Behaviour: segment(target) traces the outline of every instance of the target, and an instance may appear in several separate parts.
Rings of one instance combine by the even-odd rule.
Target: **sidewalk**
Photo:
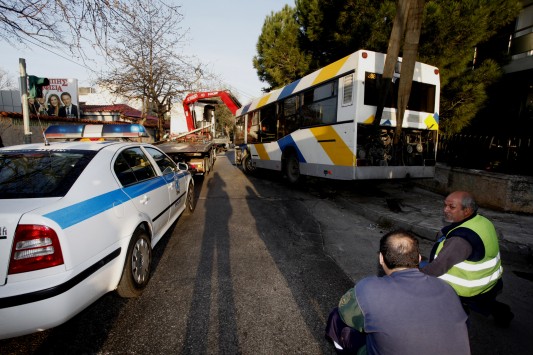
[[[416,186],[412,182],[392,181],[385,181],[378,184],[380,192],[380,197],[370,196],[351,196],[350,200],[367,219],[388,229],[397,228],[403,228],[412,231],[422,238],[434,241],[437,233],[444,224],[442,219],[443,213],[444,196],[437,194]],[[490,219],[494,224],[500,238],[500,247],[503,257],[510,261],[531,261],[533,257],[533,215],[525,215],[491,210],[480,207],[478,213]]]

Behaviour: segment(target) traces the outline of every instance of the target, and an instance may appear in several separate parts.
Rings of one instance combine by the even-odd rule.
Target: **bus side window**
[[[311,89],[304,92],[302,96],[303,100],[302,101],[302,105],[299,113],[301,117],[302,126],[312,126],[320,123],[320,118],[315,109],[313,104],[314,100],[314,89]]]
[[[247,136],[247,143],[255,143],[259,141],[259,111],[253,111],[255,112],[248,113],[247,116],[248,123],[247,130],[248,135]]]
[[[293,97],[286,98],[283,102],[283,110],[282,114],[284,118],[285,122],[285,134],[289,134],[298,129],[300,125],[297,113],[297,96],[291,96]]]
[[[335,80],[306,91],[303,95],[303,104],[300,111],[302,118],[301,126],[311,126],[323,124],[330,124],[336,122],[337,107],[337,81]]]
[[[239,116],[241,117],[236,118],[235,132],[234,139],[234,144],[236,145],[243,144],[244,142],[244,116]]]
[[[276,140],[276,105],[270,105],[265,107],[260,110],[260,116],[261,122],[260,127],[261,131],[260,134],[260,138],[261,142],[270,142]]]

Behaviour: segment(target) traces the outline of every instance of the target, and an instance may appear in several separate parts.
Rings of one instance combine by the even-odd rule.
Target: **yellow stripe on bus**
[[[355,158],[353,153],[343,140],[333,128],[332,126],[325,126],[323,127],[316,127],[310,129],[313,134],[324,150],[334,165],[343,166],[354,166]]]
[[[269,94],[261,98],[256,107],[256,109],[261,107],[265,105],[268,101],[271,95]]]
[[[372,124],[374,121],[375,117],[376,116],[372,115],[370,116],[364,121],[362,122],[365,124]]]
[[[438,124],[434,117],[435,116],[429,115],[424,121],[429,130],[438,130]]]
[[[319,72],[312,85],[314,85],[329,79],[333,78],[338,73],[341,68],[350,57],[351,56],[347,56],[347,57],[341,59],[325,67]]]
[[[270,159],[263,144],[254,144],[254,146],[261,160],[270,160]]]

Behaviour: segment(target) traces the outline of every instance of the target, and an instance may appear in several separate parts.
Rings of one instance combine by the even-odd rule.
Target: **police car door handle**
[[[147,204],[149,200],[149,197],[146,195],[144,195],[139,202],[139,203],[143,204]]]

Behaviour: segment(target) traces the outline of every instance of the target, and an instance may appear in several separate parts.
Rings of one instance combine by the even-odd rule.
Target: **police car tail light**
[[[9,274],[13,274],[37,270],[55,266],[63,264],[63,258],[59,240],[55,231],[48,227],[40,225],[19,225],[16,230],[9,268]]]

